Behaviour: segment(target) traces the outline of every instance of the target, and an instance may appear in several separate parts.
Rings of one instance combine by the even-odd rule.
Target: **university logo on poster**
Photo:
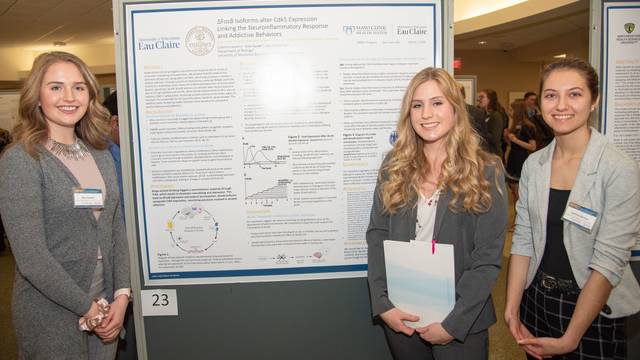
[[[626,23],[625,25],[624,23],[624,28],[627,33],[630,34],[634,31],[635,27],[635,24],[633,23]]]

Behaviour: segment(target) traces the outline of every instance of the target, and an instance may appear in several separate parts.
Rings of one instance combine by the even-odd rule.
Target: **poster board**
[[[590,7],[591,16],[590,49],[590,62],[598,72],[601,80],[601,96],[597,122],[599,130],[619,149],[625,152],[637,161],[640,161],[640,142],[636,141],[640,133],[640,125],[637,115],[640,111],[640,104],[637,89],[632,84],[640,82],[640,28],[640,1],[613,1],[591,0]],[[632,359],[640,357],[640,313],[630,317],[626,324],[627,338],[627,358]],[[636,278],[640,280],[640,238],[631,253],[630,264]],[[635,116],[629,115],[635,112]]]
[[[618,2],[603,2],[602,33],[602,97],[601,130],[616,147],[625,152],[640,163],[640,121],[638,121],[640,114],[640,2]]]
[[[188,2],[114,1],[118,87],[121,130],[126,217],[132,255],[134,295],[146,289],[175,289],[178,316],[140,317],[140,296],[134,296],[138,347],[141,358],[166,359],[189,355],[195,358],[254,358],[277,353],[281,359],[302,359],[311,348],[316,358],[390,358],[381,330],[371,320],[362,247],[376,170],[390,146],[402,92],[413,73],[427,66],[450,66],[452,59],[452,10],[451,1],[194,1]],[[312,230],[343,242],[338,251],[320,248],[303,255],[318,259],[328,253],[345,255],[345,242],[359,253],[357,261],[342,263],[298,263],[298,253],[276,251],[264,256],[272,265],[249,266],[222,268],[197,268],[197,262],[170,272],[160,268],[157,260],[173,252],[191,260],[234,239],[248,243],[245,232],[247,213],[254,219],[293,200],[296,177],[281,170],[299,156],[310,158],[299,162],[301,171],[315,162],[318,173],[307,173],[309,183],[298,189],[313,192],[324,191],[327,181],[340,189],[328,197],[334,206],[315,203],[328,217],[349,223],[328,231],[311,223]],[[205,173],[211,184],[219,178],[231,185],[220,186],[203,195],[198,184],[178,207],[173,207],[174,193],[154,199],[152,190],[177,189],[157,179],[185,175],[170,171],[199,163],[196,157],[183,158],[170,168],[163,165],[175,160],[164,151],[175,145],[182,151],[199,142],[214,151],[206,156],[219,162],[234,162],[232,166],[199,168],[189,174]],[[172,238],[171,230],[180,227],[183,239],[187,233],[218,234],[191,238],[189,245]],[[281,172],[279,176],[245,175],[244,170]],[[432,12],[416,23],[413,14],[423,7]],[[267,99],[262,104],[237,102],[242,97]],[[300,202],[295,216],[313,213]],[[309,27],[286,27],[290,17]],[[232,132],[236,122],[253,131]],[[341,179],[325,180],[327,173],[341,173]],[[168,251],[152,247],[169,240]],[[173,266],[180,266],[180,256],[170,255]],[[397,38],[413,37],[410,48]],[[292,226],[277,231],[300,231],[300,227]],[[252,182],[256,179],[269,179],[272,184]],[[346,118],[353,120],[348,128],[343,125]],[[327,133],[339,121],[342,127]],[[313,161],[317,157],[332,157],[325,161]],[[345,106],[341,97],[353,100]],[[230,216],[245,211],[241,218]],[[264,87],[255,86],[258,78]],[[262,205],[247,211],[247,206]],[[357,170],[346,177],[347,170]],[[349,203],[354,211],[346,212]]]
[[[146,285],[250,282],[361,277],[366,275],[366,230],[378,168],[385,155],[392,147],[401,99],[410,77],[426,66],[442,66],[440,7],[434,2],[312,2],[292,3],[272,1],[217,2],[137,4],[127,7],[127,67],[135,168],[139,233]]]

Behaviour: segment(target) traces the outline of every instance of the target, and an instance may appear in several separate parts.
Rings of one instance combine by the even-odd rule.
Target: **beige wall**
[[[588,60],[589,44],[589,28],[579,30],[554,37],[516,49],[507,51],[497,50],[454,50],[454,57],[462,59],[463,68],[455,71],[455,75],[476,75],[478,82],[477,87],[479,91],[485,88],[494,89],[497,93],[501,104],[506,108],[508,104],[508,95],[510,91],[531,91],[538,92],[539,82],[539,74],[546,64],[551,61],[547,54],[563,54]]]
[[[539,75],[542,64],[535,62],[521,62],[513,58],[510,53],[499,50],[461,50],[455,52],[455,57],[462,59],[463,65],[461,69],[455,71],[455,75],[473,75],[477,76],[477,87],[478,91],[488,88],[496,91],[498,95],[500,103],[506,108],[508,104],[508,93],[511,91],[533,91],[537,93]]]
[[[97,45],[80,47],[66,47],[46,49],[34,49],[8,48],[0,49],[0,59],[2,59],[2,66],[0,66],[0,81],[17,81],[25,77],[30,69],[33,61],[36,56],[47,51],[65,51],[76,55],[83,59],[96,75],[115,73],[115,50],[113,44],[101,44]]]

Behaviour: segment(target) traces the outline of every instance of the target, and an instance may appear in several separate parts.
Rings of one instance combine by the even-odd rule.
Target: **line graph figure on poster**
[[[277,202],[289,200],[288,191],[288,186],[292,181],[289,179],[278,179],[277,184],[268,188],[249,194],[247,191],[247,182],[253,179],[245,175],[245,199],[247,204],[270,206]]]
[[[198,204],[193,204],[177,211],[171,218],[166,221],[166,230],[169,234],[172,241],[172,247],[176,248],[188,253],[204,253],[219,241],[220,225],[209,211],[203,208]]]
[[[288,154],[277,154],[275,145],[264,145],[259,147],[248,143],[249,142],[243,142],[243,164],[245,168],[251,168],[252,166],[256,166],[263,170],[267,170],[278,167],[278,165],[285,165],[289,156]]]

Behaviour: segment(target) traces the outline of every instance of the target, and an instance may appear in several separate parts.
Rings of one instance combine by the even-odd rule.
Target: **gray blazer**
[[[495,167],[486,167],[485,175],[491,186],[492,205],[488,212],[480,214],[473,214],[466,212],[454,212],[448,206],[452,193],[444,191],[437,205],[434,232],[437,243],[454,244],[456,302],[452,311],[442,322],[443,327],[450,335],[463,342],[469,334],[485,330],[496,321],[495,311],[491,297],[491,292],[499,274],[507,220],[507,197],[502,168],[497,181],[500,188],[496,188]],[[373,316],[377,316],[395,307],[388,298],[383,243],[384,240],[408,241],[415,238],[417,211],[414,200],[391,216],[383,211],[383,205],[380,195],[380,182],[375,191],[369,226],[366,235],[368,246],[368,277]]]
[[[105,291],[110,302],[115,288],[130,288],[128,247],[119,200],[119,190],[113,161],[108,151],[98,151],[88,146],[106,184],[106,196],[103,212],[96,221],[91,209],[75,209],[72,188],[80,186],[68,169],[53,155],[40,146],[40,159],[36,160],[27,154],[22,145],[16,145],[7,150],[0,160],[0,210],[17,267],[13,293],[12,309],[14,326],[19,345],[21,358],[36,359],[76,359],[87,358],[87,334],[78,330],[78,319],[90,309],[92,299],[88,293],[97,261],[96,256],[99,245],[103,256]]]
[[[633,274],[629,264],[630,250],[635,244],[640,235],[640,169],[637,163],[608,143],[607,138],[592,128],[591,137],[579,167],[577,176],[568,200],[595,211],[599,214],[590,234],[571,223],[565,221],[563,226],[564,244],[574,276],[580,288],[584,286],[593,269],[599,272],[615,287],[607,301],[611,314],[601,313],[607,317],[616,318],[633,314],[640,310],[640,287]],[[544,253],[552,158],[556,143],[554,139],[547,147],[530,155],[523,167],[519,190],[519,199],[516,206],[517,215],[511,254],[530,257],[526,286],[530,285],[537,271]]]

